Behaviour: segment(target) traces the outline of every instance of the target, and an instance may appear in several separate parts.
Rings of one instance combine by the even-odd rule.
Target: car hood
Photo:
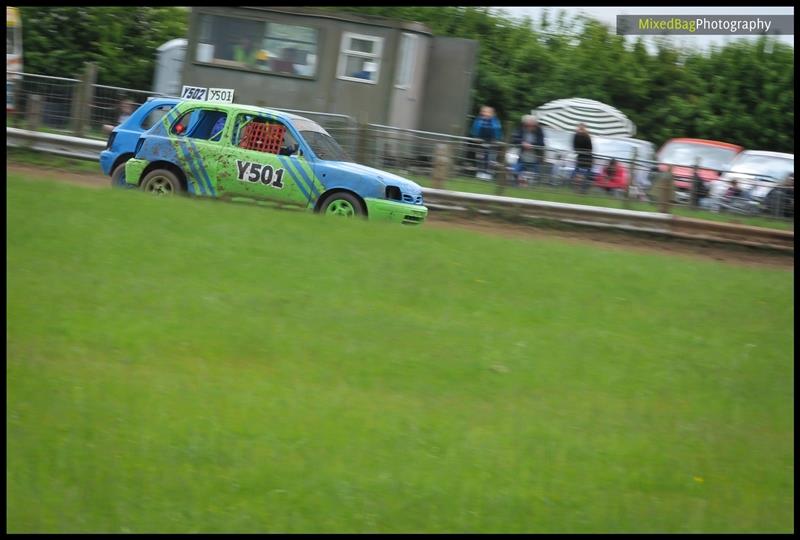
[[[402,191],[413,195],[421,194],[421,187],[413,181],[404,178],[398,175],[356,163],[348,162],[338,162],[335,168],[352,173],[359,174],[387,185],[395,185],[401,188]]]

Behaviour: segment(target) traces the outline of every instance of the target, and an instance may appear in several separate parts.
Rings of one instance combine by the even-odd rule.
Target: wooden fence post
[[[631,205],[630,202],[632,197],[632,193],[634,189],[634,184],[636,172],[636,166],[637,150],[634,146],[633,155],[631,161],[629,170],[630,172],[629,176],[629,180],[626,192],[624,202],[624,208],[630,209]]]
[[[366,164],[367,144],[368,130],[366,122],[360,122],[356,131],[356,162],[362,164]]]
[[[493,176],[495,177],[496,189],[496,195],[502,195],[508,182],[507,175],[507,168],[504,166],[505,162],[506,144],[501,143],[501,145],[496,154],[496,160],[490,163],[490,167],[492,167]]]
[[[435,149],[433,173],[432,179],[434,187],[437,189],[443,189],[445,180],[448,179],[450,162],[449,151],[449,145],[440,142],[436,144]]]
[[[73,96],[72,118],[73,122],[73,131],[76,136],[83,137],[89,125],[91,118],[91,109],[93,101],[93,86],[96,82],[97,68],[96,64],[92,62],[85,63],[84,74],[80,82],[75,89],[77,95]]]
[[[662,213],[670,213],[672,200],[674,195],[674,179],[672,175],[671,168],[666,173],[662,173],[662,177],[660,179],[661,184],[660,189],[660,200],[659,211]]]
[[[27,129],[34,131],[38,129],[41,124],[42,116],[42,98],[40,94],[30,94],[28,97],[26,109],[26,119]]]

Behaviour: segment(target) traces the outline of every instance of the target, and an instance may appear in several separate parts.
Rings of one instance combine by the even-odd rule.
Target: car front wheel
[[[331,215],[350,218],[353,217],[362,217],[367,214],[360,200],[350,193],[340,192],[332,195],[327,198],[321,207],[320,212],[326,215]]]

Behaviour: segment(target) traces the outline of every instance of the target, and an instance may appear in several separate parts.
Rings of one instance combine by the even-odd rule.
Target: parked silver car
[[[749,199],[759,202],[777,185],[784,181],[788,174],[794,172],[794,155],[787,153],[748,150],[739,154],[731,164],[728,171],[722,173],[719,179],[714,182],[711,187],[711,196],[716,199],[722,198],[728,190],[732,181],[736,180]]]

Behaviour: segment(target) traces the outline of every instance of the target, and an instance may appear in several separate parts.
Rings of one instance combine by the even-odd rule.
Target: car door
[[[218,185],[220,194],[266,200],[303,206],[313,205],[318,195],[317,190],[309,176],[313,175],[302,154],[302,146],[290,128],[284,123],[277,119],[251,113],[239,113],[232,125],[232,135],[226,156],[220,162],[219,181]]]
[[[207,196],[218,196],[218,180],[220,160],[225,154],[226,147],[223,143],[228,116],[227,111],[223,108],[210,105],[201,105],[190,109],[182,114],[171,126],[169,136],[175,149],[178,162],[186,177],[188,191],[196,195]]]

